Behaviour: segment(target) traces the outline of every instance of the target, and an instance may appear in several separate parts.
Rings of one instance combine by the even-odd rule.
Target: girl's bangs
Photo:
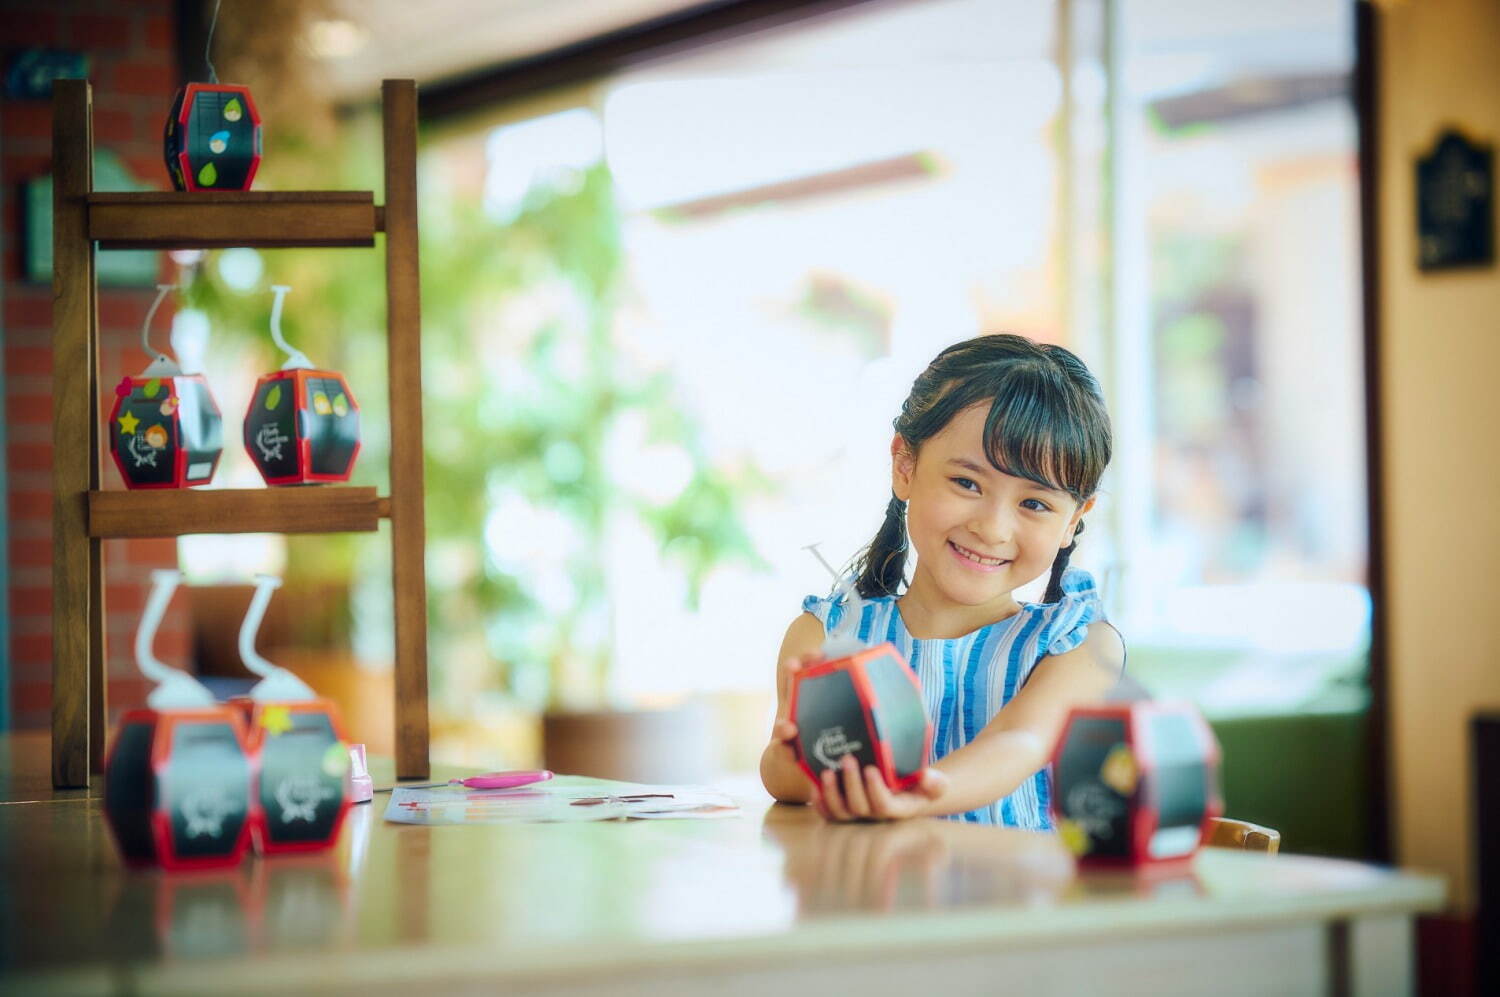
[[[1093,492],[1093,484],[1089,480],[1086,439],[1082,421],[1067,398],[1060,392],[1049,398],[1048,385],[1041,383],[1017,383],[1021,378],[1006,378],[1006,383],[995,393],[986,420],[984,432],[986,453],[992,465],[1003,473],[1033,481],[1046,488],[1064,491],[1081,502]],[[1063,418],[1049,418],[1049,413],[1067,413]]]

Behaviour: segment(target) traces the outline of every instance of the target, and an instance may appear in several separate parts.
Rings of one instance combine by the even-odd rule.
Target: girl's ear
[[[1065,549],[1073,543],[1077,534],[1079,522],[1095,505],[1096,497],[1091,497],[1081,504],[1070,519],[1062,542],[1059,549]]]
[[[895,434],[891,444],[892,470],[892,491],[902,502],[908,500],[915,468],[916,456],[901,434]]]

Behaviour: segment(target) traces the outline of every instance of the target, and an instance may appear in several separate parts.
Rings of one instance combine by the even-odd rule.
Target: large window
[[[450,507],[433,543],[435,601],[460,607],[434,635],[435,708],[461,720],[488,696],[656,703],[705,692],[744,693],[769,709],[774,651],[803,594],[826,591],[831,580],[807,546],[838,567],[874,533],[888,493],[889,424],[916,373],[942,346],[983,331],[1014,331],[1075,348],[1105,380],[1117,429],[1118,456],[1077,562],[1097,573],[1131,649],[1131,671],[1156,694],[1191,696],[1212,713],[1356,708],[1363,702],[1368,619],[1354,128],[1347,98],[1351,34],[1345,3],[1197,4],[916,0],[879,5],[685,56],[442,132],[424,160],[424,263],[442,268],[462,298],[425,316],[438,379],[476,392],[438,401],[428,445],[433,489],[477,499]]]

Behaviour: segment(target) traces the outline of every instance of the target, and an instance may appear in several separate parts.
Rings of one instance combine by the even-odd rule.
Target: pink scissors
[[[450,785],[461,785],[471,789],[499,789],[534,784],[552,779],[555,774],[547,770],[524,770],[488,773],[447,782],[412,786],[403,786],[399,788],[418,789],[439,788]]]

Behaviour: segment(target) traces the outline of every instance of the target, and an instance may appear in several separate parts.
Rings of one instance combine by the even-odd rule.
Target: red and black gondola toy
[[[1050,805],[1056,828],[1083,865],[1137,867],[1180,863],[1190,858],[1205,838],[1212,821],[1224,812],[1218,777],[1219,746],[1205,720],[1192,705],[1136,702],[1075,708],[1070,714],[1052,757],[1053,784]]]
[[[173,186],[177,191],[248,191],[253,183],[262,155],[261,119],[247,86],[213,83],[189,83],[176,93],[164,130],[164,155]]]
[[[320,697],[292,673],[266,660],[255,651],[254,639],[272,594],[282,581],[276,576],[257,575],[257,589],[240,630],[239,650],[243,664],[261,679],[248,695],[230,701],[247,720],[250,746],[257,759],[253,832],[256,849],[264,854],[318,851],[335,845],[352,801],[349,782],[350,752],[338,710],[331,701]]]
[[[129,489],[182,488],[210,483],[223,450],[222,416],[203,375],[185,373],[173,358],[150,348],[148,333],[151,320],[171,285],[158,285],[159,295],[149,310],[142,331],[142,345],[154,359],[140,375],[124,377],[117,386],[107,425],[111,456]]]
[[[135,645],[137,662],[142,672],[159,683],[147,699],[147,708],[127,711],[119,720],[105,763],[105,817],[124,861],[131,866],[159,866],[170,871],[234,866],[243,859],[251,840],[255,759],[246,740],[243,722],[237,712],[216,703],[210,693],[192,677],[153,658],[151,641],[179,577],[176,571],[157,571]]]
[[[277,285],[271,320],[273,340],[290,356],[281,369],[262,376],[258,381],[243,423],[244,446],[268,485],[285,485],[348,481],[360,448],[359,408],[342,373],[314,368],[305,355],[288,345],[279,330],[283,297],[289,288]]]

